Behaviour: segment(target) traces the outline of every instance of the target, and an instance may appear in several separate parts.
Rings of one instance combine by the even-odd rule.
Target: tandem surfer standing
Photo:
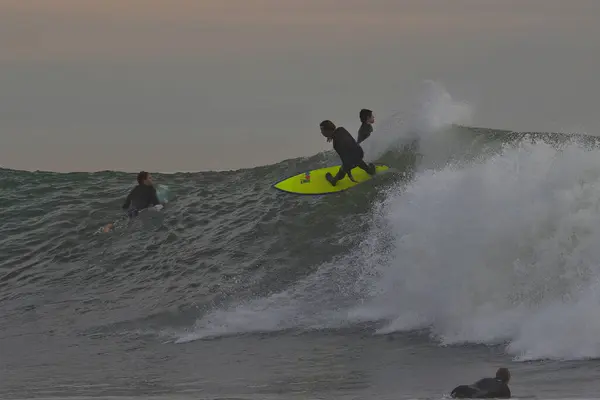
[[[359,117],[361,125],[358,131],[357,139],[357,143],[359,144],[364,141],[370,136],[373,131],[372,124],[376,121],[372,110],[366,109],[361,109],[359,113]]]
[[[150,207],[159,206],[162,208],[163,204],[162,205],[158,198],[156,188],[154,187],[151,174],[145,171],[138,172],[137,179],[138,185],[131,190],[124,202],[122,209],[126,211],[126,216],[130,219],[137,216],[139,212]],[[103,232],[107,232],[114,227],[114,223],[109,223],[103,228]]]

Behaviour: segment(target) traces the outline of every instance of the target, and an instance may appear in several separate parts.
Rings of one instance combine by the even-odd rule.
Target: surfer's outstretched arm
[[[373,130],[372,126],[370,124],[364,123],[363,123],[359,129],[357,139],[357,143],[359,144],[367,139],[371,134]]]

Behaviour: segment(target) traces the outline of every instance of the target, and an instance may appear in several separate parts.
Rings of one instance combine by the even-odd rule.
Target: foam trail
[[[175,335],[176,342],[181,343],[199,339],[240,333],[276,331],[290,329],[314,329],[342,327],[348,324],[346,309],[353,306],[371,290],[372,279],[369,274],[375,269],[375,265],[383,263],[386,258],[384,232],[382,231],[370,237],[362,244],[361,249],[354,257],[346,257],[336,262],[323,264],[317,272],[301,281],[288,290],[267,297],[244,302],[222,310],[215,310],[197,321],[191,331]]]
[[[337,306],[331,299],[338,298],[335,293],[331,293],[325,282],[331,283],[327,273],[320,273],[322,280],[318,279],[314,276],[291,289],[265,298],[261,298],[242,303],[223,310],[216,310],[197,321],[191,331],[176,335],[176,343],[182,343],[199,339],[241,333],[279,331],[294,328],[316,329],[324,327],[343,326],[344,320],[335,310]],[[322,271],[330,272],[330,268],[324,266]],[[339,302],[344,300],[340,297]]]
[[[598,283],[600,278],[600,215],[598,211],[600,163],[596,152],[587,151],[574,144],[568,145],[560,152],[545,144],[526,144],[518,149],[507,148],[503,153],[463,169],[447,167],[441,171],[426,171],[402,193],[392,192],[380,209],[383,229],[395,236],[393,261],[379,266],[377,279],[370,301],[352,310],[349,317],[355,321],[386,317],[391,322],[379,333],[430,328],[433,336],[445,343],[477,342],[484,343],[510,342],[507,349],[520,359],[552,358],[569,359],[600,356],[600,316]]]
[[[473,111],[471,106],[465,103],[454,100],[441,84],[433,81],[425,81],[419,96],[411,109],[404,112],[398,112],[379,123],[370,138],[361,144],[365,152],[365,159],[370,160],[376,160],[386,152],[394,149],[399,146],[409,145],[418,140],[421,153],[431,158],[437,158],[434,153],[442,149],[447,149],[450,142],[442,139],[440,134],[443,129],[453,124],[466,124],[470,123]]]
[[[473,111],[472,106],[466,103],[455,100],[452,97],[441,84],[433,81],[425,81],[423,90],[418,100],[418,110],[413,126],[419,133],[421,137],[434,134],[448,125],[461,123],[465,124],[471,122]]]

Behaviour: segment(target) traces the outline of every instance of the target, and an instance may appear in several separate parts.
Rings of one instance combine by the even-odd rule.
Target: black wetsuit
[[[471,385],[461,385],[457,387],[450,393],[453,398],[511,398],[511,393],[508,384],[497,378],[484,378]]]
[[[136,216],[140,210],[160,204],[157,195],[156,189],[152,186],[142,184],[138,184],[130,193],[127,197],[122,207],[123,209],[127,210],[128,216],[131,217]]]
[[[373,129],[372,125],[365,122],[363,122],[358,131],[357,142],[359,144],[365,140],[370,136],[373,131]]]
[[[375,168],[374,164],[368,165],[363,161],[364,153],[362,148],[358,144],[350,133],[344,127],[338,127],[334,132],[332,137],[333,147],[338,154],[342,162],[342,166],[335,177],[331,178],[330,182],[335,185],[340,180],[347,174],[351,175],[351,170],[357,166],[364,170],[368,173],[372,175],[375,173]]]

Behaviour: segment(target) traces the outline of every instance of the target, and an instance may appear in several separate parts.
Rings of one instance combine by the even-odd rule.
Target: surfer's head
[[[140,185],[144,184],[145,185],[151,186],[152,184],[152,177],[149,173],[145,171],[140,171],[142,172],[139,172],[137,177],[137,181]]]
[[[359,115],[359,116],[361,123],[367,123],[372,124],[375,122],[375,118],[373,113],[372,110],[366,109],[361,109]]]
[[[505,383],[508,383],[510,380],[511,376],[509,370],[506,368],[499,368],[496,373],[496,379],[498,379]]]
[[[336,128],[335,124],[331,121],[329,120],[325,120],[320,123],[320,129],[323,136],[327,138],[331,138]]]

